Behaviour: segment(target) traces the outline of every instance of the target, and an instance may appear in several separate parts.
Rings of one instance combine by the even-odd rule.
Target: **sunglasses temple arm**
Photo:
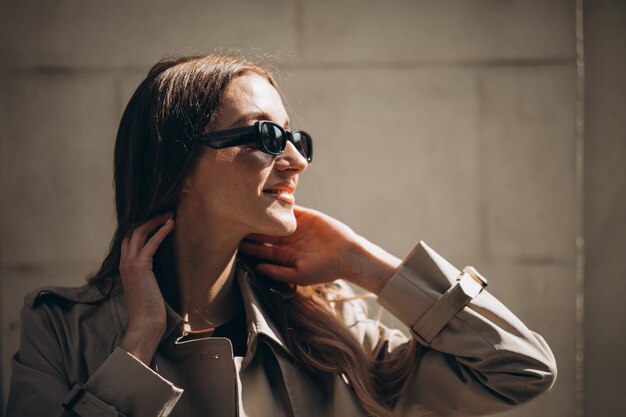
[[[225,134],[221,133],[213,135],[212,134],[208,134],[201,138],[200,139],[200,143],[213,148],[218,149],[250,143],[255,141],[255,136],[256,136],[254,132],[241,135],[243,134],[235,132],[231,133],[229,132]]]

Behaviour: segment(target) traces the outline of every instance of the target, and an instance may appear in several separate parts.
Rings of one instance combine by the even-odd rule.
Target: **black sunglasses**
[[[300,130],[296,130],[291,132],[287,131],[277,124],[270,121],[258,121],[254,125],[230,129],[214,132],[210,132],[199,139],[200,144],[216,149],[225,148],[254,142],[259,150],[274,155],[279,155],[283,153],[285,149],[287,141],[291,141],[299,152],[303,155],[308,162],[312,162],[313,149],[311,136],[307,133]]]

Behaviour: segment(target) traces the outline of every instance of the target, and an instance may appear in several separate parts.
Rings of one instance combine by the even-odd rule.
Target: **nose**
[[[284,152],[278,156],[275,162],[275,166],[279,169],[284,170],[293,170],[296,174],[304,171],[308,167],[308,163],[305,157],[299,152],[295,146],[291,141],[287,141]]]

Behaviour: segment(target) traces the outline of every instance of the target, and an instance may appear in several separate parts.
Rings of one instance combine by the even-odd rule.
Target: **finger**
[[[285,237],[265,235],[263,234],[250,234],[245,236],[244,241],[251,241],[261,243],[267,243],[271,244],[278,245],[282,243],[286,240]]]
[[[126,260],[127,256],[128,249],[129,243],[129,237],[127,236],[122,239],[121,245],[120,258],[120,263],[124,262]]]
[[[137,227],[134,231],[138,236],[144,236],[147,241],[148,236],[152,233],[159,227],[167,221],[167,219],[172,218],[173,216],[172,212],[167,212],[153,217],[149,219]]]
[[[297,269],[296,268],[278,265],[268,264],[258,264],[255,269],[260,273],[268,276],[279,281],[290,283],[297,283],[298,279]]]
[[[141,251],[145,244],[148,238],[148,235],[151,233],[161,225],[164,224],[167,219],[172,217],[172,212],[167,212],[151,218],[136,228],[131,232],[131,236],[129,244],[129,248],[133,253],[137,253]]]
[[[142,251],[143,255],[151,257],[155,254],[158,248],[165,238],[174,228],[174,219],[169,218],[156,232],[147,242]]]
[[[316,210],[312,209],[302,206],[298,205],[294,205],[294,214],[298,217],[302,215],[313,215],[320,214],[320,212]]]
[[[239,249],[246,254],[266,261],[273,262],[280,262],[278,252],[278,248],[264,245],[256,243],[253,243],[242,241],[239,246]]]
[[[297,212],[312,212],[315,210],[299,205],[295,204],[297,205],[294,205],[294,211]]]

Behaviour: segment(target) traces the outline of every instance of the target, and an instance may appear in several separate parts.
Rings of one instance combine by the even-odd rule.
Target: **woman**
[[[110,250],[98,273],[81,288],[42,288],[27,295],[22,313],[21,349],[14,357],[8,416],[232,416],[483,415],[501,411],[531,399],[550,388],[557,372],[549,346],[484,289],[486,281],[472,268],[461,273],[421,241],[403,262],[360,236],[345,225],[317,211],[295,206],[293,195],[300,175],[312,160],[312,140],[306,132],[292,130],[276,84],[266,69],[233,56],[207,56],[164,60],[152,68],[131,99],[122,117],[115,149],[115,184],[118,225]],[[341,278],[378,295],[378,301],[411,329],[411,338],[367,318],[362,304]]]

